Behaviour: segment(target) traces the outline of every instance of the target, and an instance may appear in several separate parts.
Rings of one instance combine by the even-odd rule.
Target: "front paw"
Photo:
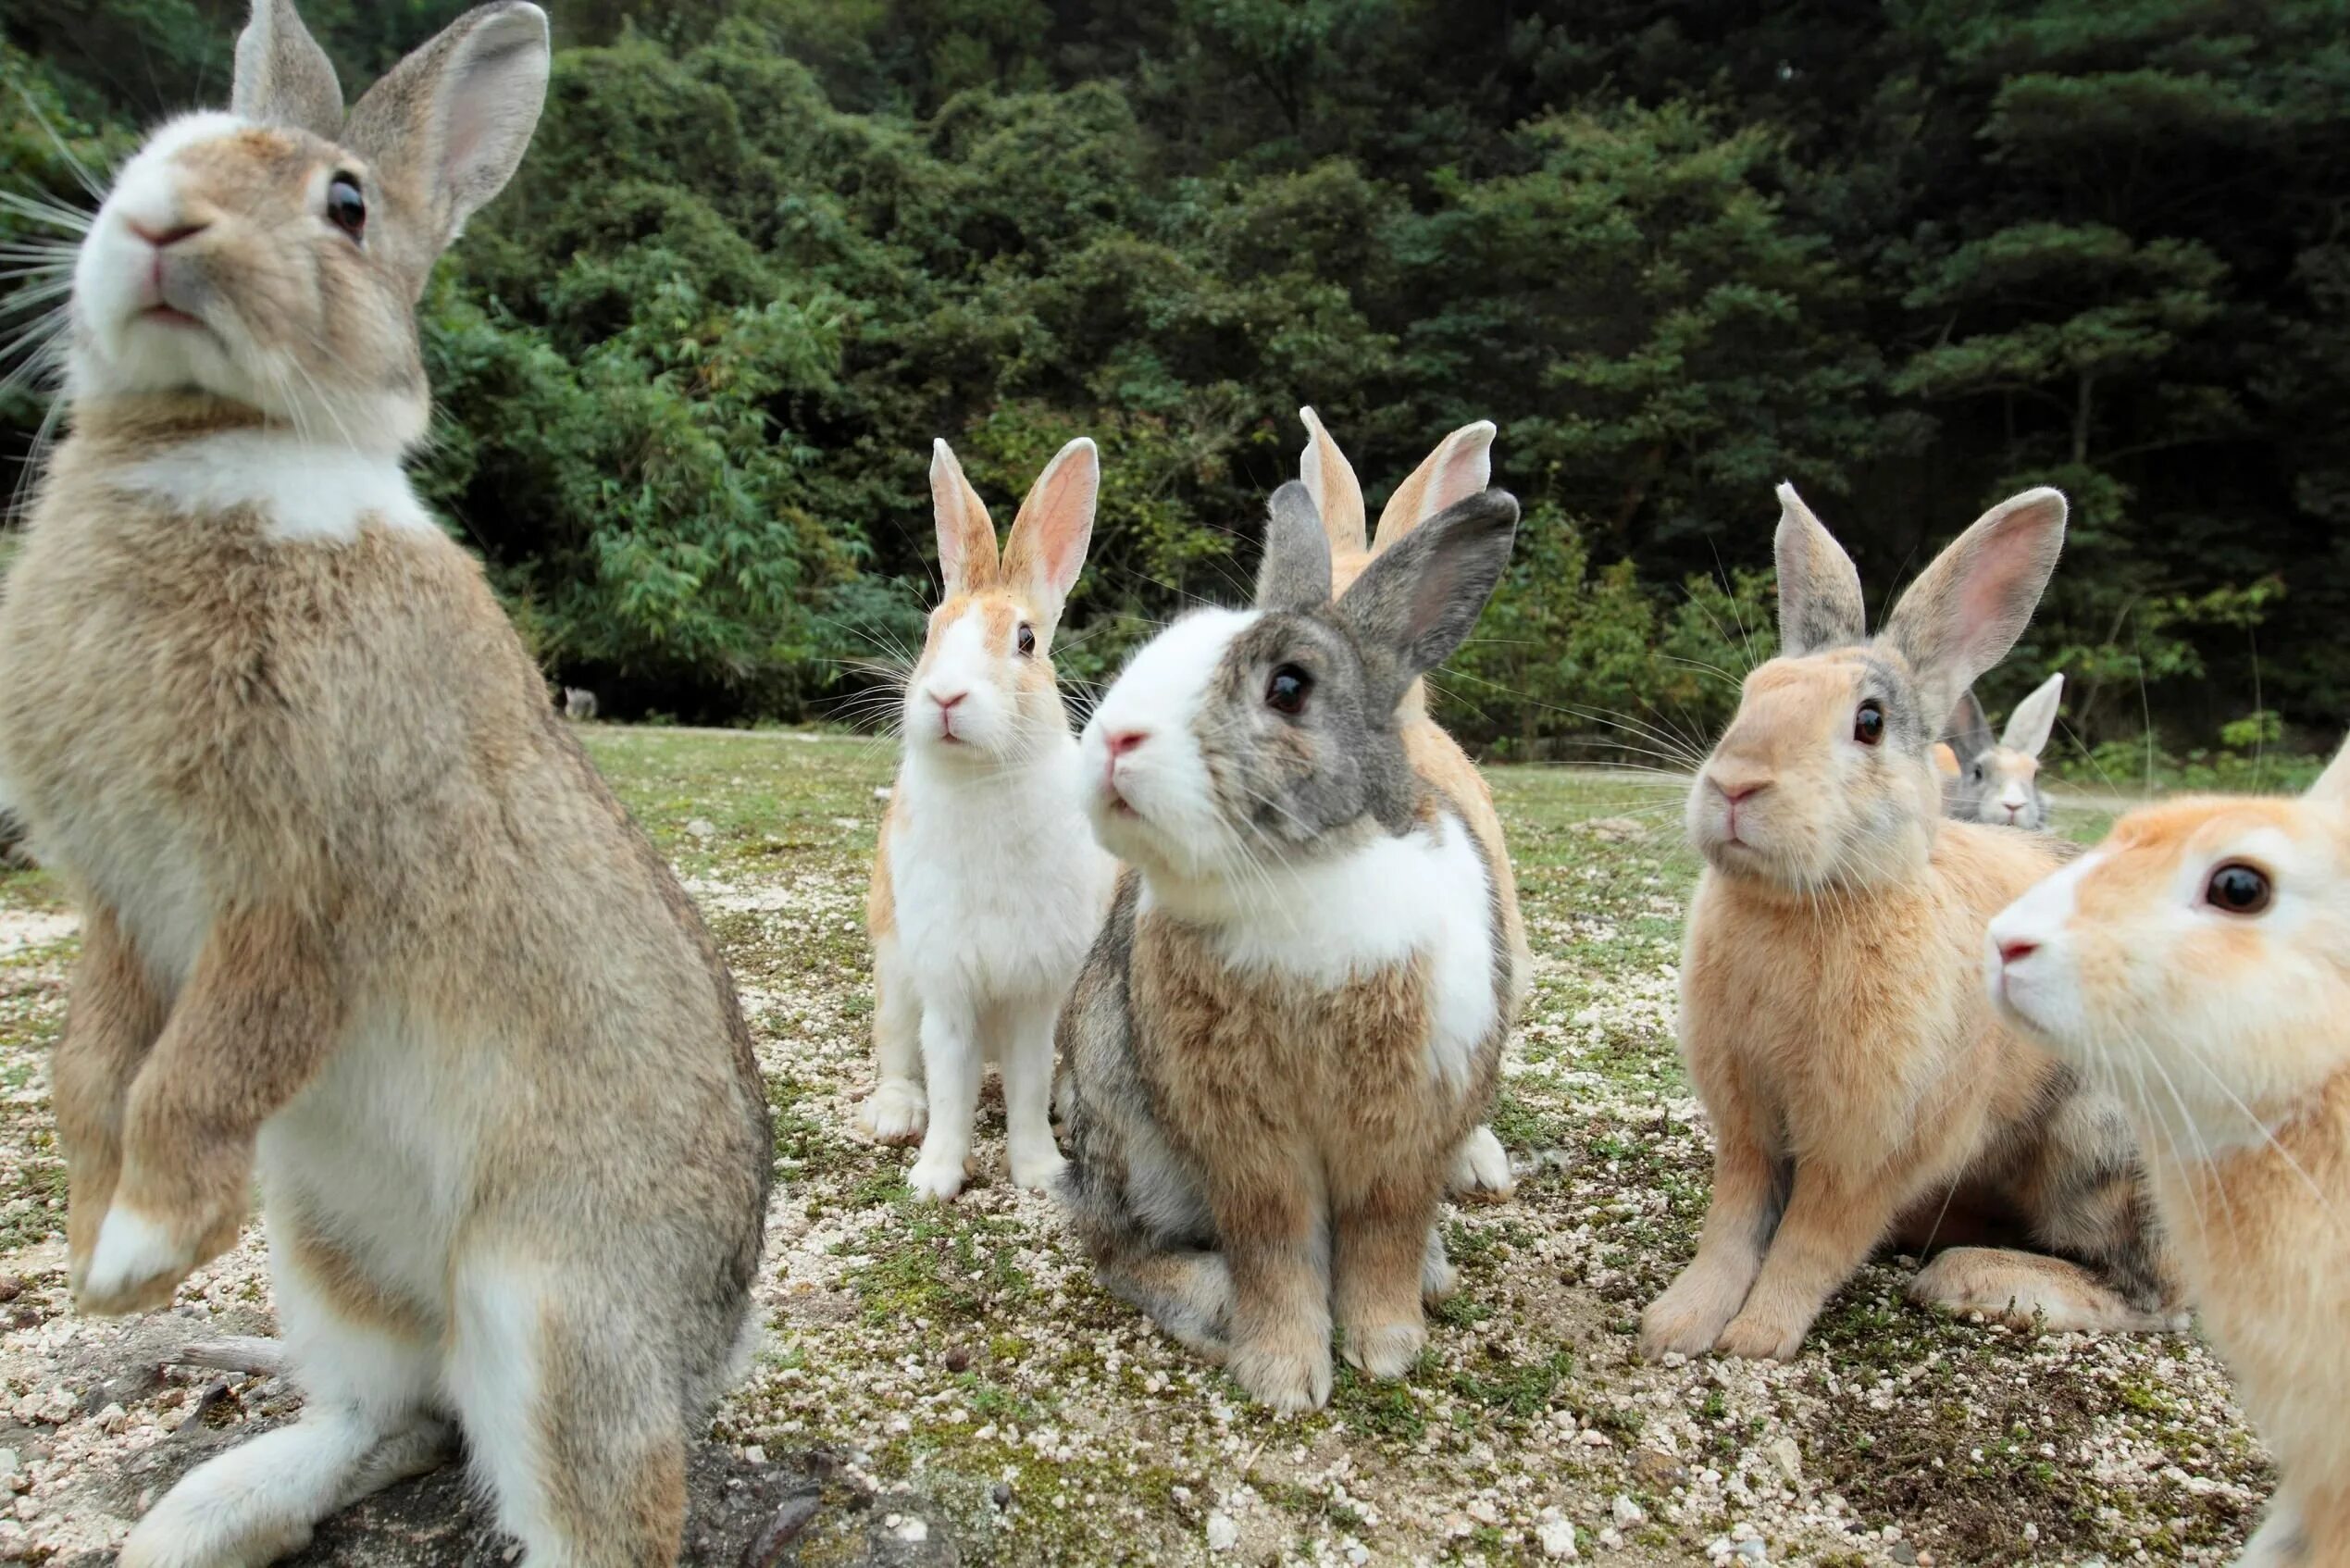
[[[1022,1188],[1038,1191],[1055,1190],[1069,1164],[1056,1148],[1048,1143],[1040,1149],[1012,1151],[1009,1162],[1013,1182]]]
[[[119,1315],[155,1310],[168,1304],[180,1284],[198,1263],[198,1249],[178,1239],[173,1227],[118,1203],[106,1213],[87,1264],[69,1274],[69,1288],[78,1309],[95,1315]]]
[[[1779,1322],[1760,1313],[1749,1312],[1734,1318],[1722,1334],[1714,1348],[1721,1353],[1750,1360],[1791,1361],[1798,1353],[1809,1325],[1808,1322],[1791,1325]]]
[[[918,1143],[926,1132],[927,1108],[926,1096],[920,1086],[902,1082],[882,1082],[857,1109],[858,1126],[868,1136],[886,1146]]]
[[[1738,1300],[1692,1265],[1642,1314],[1639,1348],[1643,1357],[1653,1361],[1672,1352],[1694,1357],[1713,1349],[1738,1308]]]
[[[1428,1342],[1424,1325],[1417,1323],[1393,1323],[1357,1329],[1350,1326],[1346,1337],[1345,1360],[1374,1378],[1383,1380],[1402,1377],[1415,1364]]]
[[[1493,1202],[1504,1201],[1514,1194],[1514,1177],[1506,1151],[1489,1126],[1481,1126],[1474,1129],[1457,1149],[1448,1178],[1448,1191],[1456,1199]]]
[[[1285,1349],[1253,1346],[1237,1349],[1227,1363],[1227,1371],[1247,1393],[1275,1413],[1295,1413],[1324,1407],[1330,1396],[1334,1370],[1326,1343],[1317,1348]]]
[[[909,1187],[916,1198],[926,1201],[943,1203],[954,1200],[962,1191],[968,1175],[966,1160],[959,1156],[942,1156],[925,1153],[913,1166],[908,1175]]]

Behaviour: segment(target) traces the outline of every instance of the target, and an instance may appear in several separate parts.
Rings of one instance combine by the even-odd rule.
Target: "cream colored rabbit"
[[[2037,604],[2061,544],[2066,504],[2054,490],[2030,491],[1995,507],[1934,560],[1870,639],[1857,569],[1790,487],[1783,487],[1776,544],[1783,653],[1747,677],[1737,716],[1703,768],[1687,803],[1687,833],[1707,862],[1688,917],[1683,977],[1681,1042],[1718,1143],[1712,1199],[1696,1259],[1643,1316],[1644,1350],[1791,1358],[1826,1300],[1881,1243],[1920,1246],[2005,1213],[2022,1216],[2015,1250],[1961,1246],[1940,1253],[1912,1283],[1913,1298],[2062,1329],[2152,1329],[2178,1321],[2139,1168],[2120,1107],[1996,1022],[1976,976],[1983,930],[1993,912],[2065,857],[2058,840],[1944,820],[1932,746],[1959,692],[2008,653]]]
[[[2268,1518],[2242,1561],[2251,1568],[2343,1568],[2350,1563],[2350,748],[2301,799],[2211,798],[2177,800],[2125,815],[2098,849],[2033,888],[1989,924],[1983,960],[2001,1014],[2128,1107],[2150,1168],[2159,1215],[2204,1325],[2235,1374],[2246,1412],[2276,1455],[2282,1479]]]
[[[528,3],[482,6],[409,56],[345,113],[334,71],[286,0],[258,0],[237,48],[233,111],[171,121],[123,169],[81,248],[71,305],[70,432],[50,464],[0,614],[0,774],[44,862],[66,878],[85,920],[53,1092],[69,1177],[68,1283],[85,1312],[161,1308],[190,1272],[235,1241],[259,1174],[278,1323],[305,1402],[301,1418],[198,1466],[153,1506],[121,1549],[124,1568],[244,1568],[301,1547],[320,1517],[448,1452],[452,1421],[530,1568],[640,1568],[677,1561],[685,1511],[686,1438],[747,1350],[773,1151],[762,1083],[726,968],[677,882],[573,742],[476,563],[419,508],[400,467],[429,412],[413,306],[441,250],[514,171],[534,127],[550,68],[545,16]]]

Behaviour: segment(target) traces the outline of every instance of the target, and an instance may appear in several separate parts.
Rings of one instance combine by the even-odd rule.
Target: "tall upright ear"
[[[378,178],[422,230],[416,247],[427,265],[457,236],[466,219],[503,190],[524,155],[543,106],[551,62],[547,17],[528,0],[504,0],[469,10],[379,81],[354,107],[344,141],[375,163]]]
[[[1290,481],[1275,491],[1269,503],[1265,548],[1259,570],[1256,591],[1256,606],[1266,611],[1311,610],[1330,603],[1333,591],[1333,554],[1310,487],[1302,481]]]
[[[1299,459],[1299,477],[1326,536],[1329,554],[1336,560],[1349,561],[1364,556],[1368,550],[1366,506],[1356,473],[1311,405],[1299,410],[1309,437]]]
[[[2304,800],[2342,808],[2350,807],[2350,740],[2346,740],[2330,764],[2305,793]]]
[[[343,123],[343,95],[334,66],[305,26],[292,0],[254,0],[248,22],[235,46],[230,107],[233,114],[247,120],[295,127],[329,141],[340,139]]]
[[[954,597],[986,589],[997,581],[999,563],[995,532],[990,516],[943,437],[935,440],[929,477],[944,596]]]
[[[1097,446],[1089,438],[1078,437],[1063,447],[1035,481],[1015,516],[1002,559],[1002,580],[1026,589],[1048,621],[1055,622],[1086,557],[1096,513],[1100,474]]]
[[[1374,553],[1384,552],[1438,514],[1486,490],[1491,482],[1490,449],[1498,431],[1492,421],[1479,421],[1451,431],[1399,486],[1382,511],[1373,545]]]
[[[2064,681],[2061,672],[2052,676],[2014,708],[2001,741],[2003,748],[2036,758],[2042,753],[2050,737],[2058,716]]]
[[[1943,734],[1950,742],[1955,756],[1964,760],[1971,760],[1994,748],[1997,740],[1980,702],[1971,687],[1961,692],[1951,716],[1944,726]]]
[[[1965,687],[2005,658],[2028,623],[2053,571],[2063,543],[2067,506],[2061,492],[2043,487],[2023,492],[1991,509],[1934,559],[1902,598],[1888,619],[1883,635],[1909,660],[1919,682],[1928,725],[1937,725]]]
[[[1864,640],[1866,633],[1866,611],[1858,571],[1852,560],[1787,482],[1776,487],[1783,512],[1773,539],[1780,606],[1780,644],[1784,654],[1800,655]]]
[[[1390,712],[1416,678],[1449,657],[1467,639],[1507,567],[1520,511],[1514,497],[1491,488],[1444,510],[1374,559],[1337,606],[1354,633],[1372,685],[1367,697],[1376,713]]]

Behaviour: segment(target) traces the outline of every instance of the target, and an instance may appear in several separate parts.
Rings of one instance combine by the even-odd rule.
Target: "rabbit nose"
[[[932,700],[942,713],[949,712],[966,699],[969,693],[965,691],[949,694],[943,694],[933,691],[930,695]]]
[[[1769,788],[1769,780],[1745,780],[1726,781],[1717,778],[1713,781],[1716,788],[1729,803],[1735,805],[1743,803]]]
[[[1106,737],[1106,743],[1109,753],[1113,759],[1128,754],[1142,745],[1150,738],[1150,732],[1142,729],[1129,729],[1112,733]]]
[[[2025,939],[2006,939],[1998,940],[1997,946],[2002,964],[2010,965],[2038,951],[2039,945],[2036,941]]]
[[[202,222],[175,221],[153,227],[134,218],[125,218],[125,223],[131,231],[157,250],[162,250],[204,231],[209,226]]]

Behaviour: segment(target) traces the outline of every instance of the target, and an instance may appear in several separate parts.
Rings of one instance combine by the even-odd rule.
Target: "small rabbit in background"
[[[2015,1246],[1953,1246],[1934,1256],[1909,1285],[1912,1299],[2027,1326],[2104,1331],[2168,1329],[2182,1324],[2131,1132],[2119,1104],[1997,1022],[1979,980],[1982,932],[1994,913],[2071,852],[2060,840],[1941,819],[1941,785],[1930,752],[1961,691],[2008,653],[2035,608],[2061,547],[2067,506],[2055,490],[2032,490],[1991,509],[1937,557],[1870,638],[1854,564],[1788,485],[1775,540],[1783,653],[1747,676],[1737,714],[1701,771],[1687,803],[1688,837],[1708,863],[1689,910],[1683,967],[1681,1043],[1717,1142],[1712,1194],[1696,1258],[1642,1316],[1643,1351],[1791,1359],[1827,1300],[1882,1243],[1925,1250],[1955,1234],[1988,1233]]]
[[[1102,843],[1127,863],[1111,916],[1063,1015],[1073,1162],[1062,1196],[1103,1282],[1277,1412],[1320,1407],[1331,1394],[1334,1316],[1349,1360],[1376,1378],[1401,1376],[1426,1344],[1423,1300],[1454,1288],[1435,1225],[1455,1158],[1490,1105],[1520,993],[1510,917],[1493,870],[1500,852],[1461,803],[1417,769],[1399,717],[1419,678],[1465,641],[1509,562],[1517,504],[1490,489],[1456,503],[1387,545],[1334,601],[1332,551],[1307,486],[1292,481],[1274,495],[1255,609],[1195,611],[1138,652],[1097,707],[1083,735],[1087,809]]]
[[[1946,810],[1958,820],[2038,830],[2049,826],[2049,805],[2039,782],[2040,758],[2053,732],[2065,680],[2061,672],[2051,677],[2016,705],[2004,734],[1994,740],[1988,722],[1971,690],[1965,693],[1945,734],[1959,767],[1946,791]]]
[[[67,374],[71,431],[52,458],[0,611],[0,790],[83,914],[52,1092],[69,1188],[65,1279],[80,1311],[107,1315],[167,1308],[190,1273],[237,1242],[257,1176],[269,1240],[270,1299],[302,1412],[181,1475],[121,1542],[121,1568],[253,1568],[302,1548],[325,1516],[463,1448],[502,1527],[548,1568],[668,1568],[683,1549],[689,1436],[748,1360],[774,1148],[762,1077],[726,966],[678,882],[550,710],[545,681],[472,558],[423,511],[401,466],[431,413],[414,307],[442,249],[515,171],[537,123],[551,68],[546,15],[516,0],[469,9],[352,105],[289,0],[256,0],[236,45],[231,110],[170,120],[120,170],[76,257]]]
[[[1064,1165],[1051,1132],[1055,1018],[1103,917],[1116,869],[1083,826],[1081,763],[1050,657],[1052,638],[1088,546],[1100,477],[1095,443],[1082,437],[1065,445],[1037,479],[1018,513],[1000,560],[993,521],[944,440],[935,443],[930,477],[944,593],[903,694],[903,759],[883,825],[868,897],[868,927],[875,955],[877,1086],[857,1113],[863,1130],[882,1142],[922,1144],[908,1179],[917,1196],[939,1201],[956,1197],[966,1180],[982,1069],[992,1059],[1001,1070],[1011,1176],[1022,1188],[1046,1188]]]
[[[576,722],[590,722],[596,718],[599,710],[595,692],[587,689],[565,687],[562,692],[562,710],[566,717]]]
[[[2281,1479],[2267,1518],[2239,1562],[2246,1568],[2340,1568],[2350,1562],[2350,746],[2300,799],[2193,797],[2140,808],[2121,817],[2100,846],[2026,891],[1989,924],[1981,961],[2000,1014],[2127,1107],[2150,1171],[2156,1207],[2205,1330],[2230,1365],[2245,1412],[2275,1456]]]

